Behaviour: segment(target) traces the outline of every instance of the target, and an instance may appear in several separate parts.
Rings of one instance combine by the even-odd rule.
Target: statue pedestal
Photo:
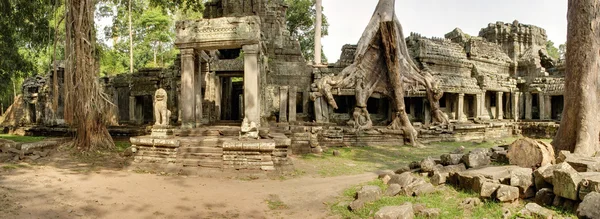
[[[173,135],[173,131],[170,126],[156,126],[156,125],[152,127],[151,132],[151,136],[154,137],[167,137]]]

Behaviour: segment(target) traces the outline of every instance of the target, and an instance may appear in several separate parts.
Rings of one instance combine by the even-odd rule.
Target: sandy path
[[[324,178],[305,177],[283,181],[277,180],[261,179],[249,181],[200,177],[170,176],[161,176],[150,174],[141,174],[123,171],[104,171],[84,174],[48,166],[36,166],[32,168],[24,168],[8,171],[0,171],[0,218],[329,218],[328,208],[324,203],[333,201],[345,188],[374,179],[377,175],[369,173],[359,175]],[[276,195],[290,208],[282,210],[270,210],[266,201],[271,195]]]

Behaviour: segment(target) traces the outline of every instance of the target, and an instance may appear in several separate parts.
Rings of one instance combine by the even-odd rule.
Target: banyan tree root
[[[333,108],[338,108],[331,92],[332,89],[355,89],[357,106],[353,113],[353,123],[356,129],[367,129],[373,126],[366,107],[366,102],[373,92],[377,92],[389,97],[393,103],[393,110],[397,114],[388,128],[404,131],[406,137],[413,146],[417,146],[418,133],[412,125],[405,110],[404,96],[406,87],[420,85],[426,88],[427,96],[430,103],[432,116],[434,123],[447,124],[449,120],[440,109],[439,100],[443,94],[437,87],[437,83],[432,75],[427,71],[420,71],[413,62],[409,55],[402,31],[402,27],[395,14],[394,8],[395,0],[380,0],[370,21],[357,45],[354,62],[336,76],[328,75],[315,82],[317,90],[312,97],[325,97],[327,101]]]

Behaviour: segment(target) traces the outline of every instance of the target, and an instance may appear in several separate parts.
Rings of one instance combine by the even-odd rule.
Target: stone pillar
[[[465,94],[463,93],[459,93],[458,96],[457,117],[458,121],[466,121],[465,115],[464,112],[464,98]]]
[[[130,96],[129,99],[129,121],[130,123],[134,123],[136,122],[135,113],[136,103],[135,98],[134,96]]]
[[[552,119],[552,111],[551,96],[549,95],[544,95],[544,98],[546,110],[545,116],[546,115],[545,119]]]
[[[194,49],[181,49],[181,91],[181,112],[182,128],[193,128],[196,123],[196,104],[195,81],[195,66],[195,56]]]
[[[484,101],[483,94],[481,93],[477,93],[475,97],[475,118],[480,119],[483,115],[483,105]]]
[[[530,92],[526,92],[528,93],[525,93],[525,119],[530,120],[532,119],[532,94]]]
[[[296,110],[297,104],[296,106],[297,98],[297,87],[293,86],[292,85],[289,89],[289,93],[288,98],[289,99],[288,106],[289,111],[288,112],[288,121],[291,122],[295,122],[296,120],[296,114],[297,108]]]
[[[280,89],[280,98],[279,118],[279,122],[283,123],[288,121],[287,117],[288,105],[288,93],[289,89],[288,86],[281,86]]]
[[[423,101],[424,117],[424,123],[425,125],[429,125],[431,122],[431,110],[430,106],[429,101]]]
[[[215,106],[216,120],[221,120],[221,113],[222,95],[222,82],[221,77],[215,76],[215,86],[216,84],[215,93]]]
[[[195,127],[199,127],[202,125],[203,113],[203,105],[202,86],[204,78],[202,76],[202,72],[199,68],[203,65],[196,62],[195,64],[199,64],[195,69],[194,78],[194,83],[195,105]]]
[[[518,121],[519,119],[519,114],[520,116],[519,109],[519,100],[520,92],[513,92],[512,94],[511,92],[512,98],[512,109],[511,107],[512,112],[512,116],[514,121]]]
[[[119,101],[119,97],[118,90],[117,88],[113,88],[113,101],[114,107],[113,105],[114,115],[114,120],[119,123],[120,122],[120,118]],[[58,118],[57,112],[58,110],[57,108],[56,111],[53,112],[54,116],[52,117],[57,118]],[[1,104],[0,107],[0,116],[2,115],[1,110]]]
[[[545,95],[544,95],[540,93],[538,94],[539,112],[539,119],[542,120],[546,119],[546,106]]]
[[[317,123],[322,123],[323,121],[323,112],[321,106],[321,97],[316,98],[314,102],[314,107],[315,119]]]
[[[496,100],[497,104],[496,103],[497,113],[497,119],[501,120],[504,119],[503,98],[503,92],[497,92]]]
[[[249,122],[254,122],[259,128],[261,123],[260,114],[261,111],[260,106],[259,80],[260,72],[258,62],[259,47],[257,43],[253,45],[243,45],[244,59],[244,113]]]
[[[321,56],[321,43],[322,15],[322,3],[321,5],[322,0],[316,0],[316,6],[315,4],[316,10],[316,16],[315,29],[314,50],[314,61],[316,65],[321,64],[322,61]]]

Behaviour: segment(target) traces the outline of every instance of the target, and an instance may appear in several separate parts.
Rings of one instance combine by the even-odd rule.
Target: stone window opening
[[[304,106],[303,101],[304,99],[303,92],[297,92],[296,95],[296,113],[299,114],[304,113]]]
[[[489,94],[490,98],[490,107],[497,107],[497,99],[496,94],[495,96],[492,92],[490,96]]]
[[[439,102],[440,108],[446,108],[447,106],[446,102],[447,96],[447,94],[443,94],[442,98],[439,99]]]
[[[343,114],[347,114],[352,113],[354,108],[356,104],[356,101],[354,96],[334,96],[334,98],[338,106],[338,109],[334,109],[334,113]]]

